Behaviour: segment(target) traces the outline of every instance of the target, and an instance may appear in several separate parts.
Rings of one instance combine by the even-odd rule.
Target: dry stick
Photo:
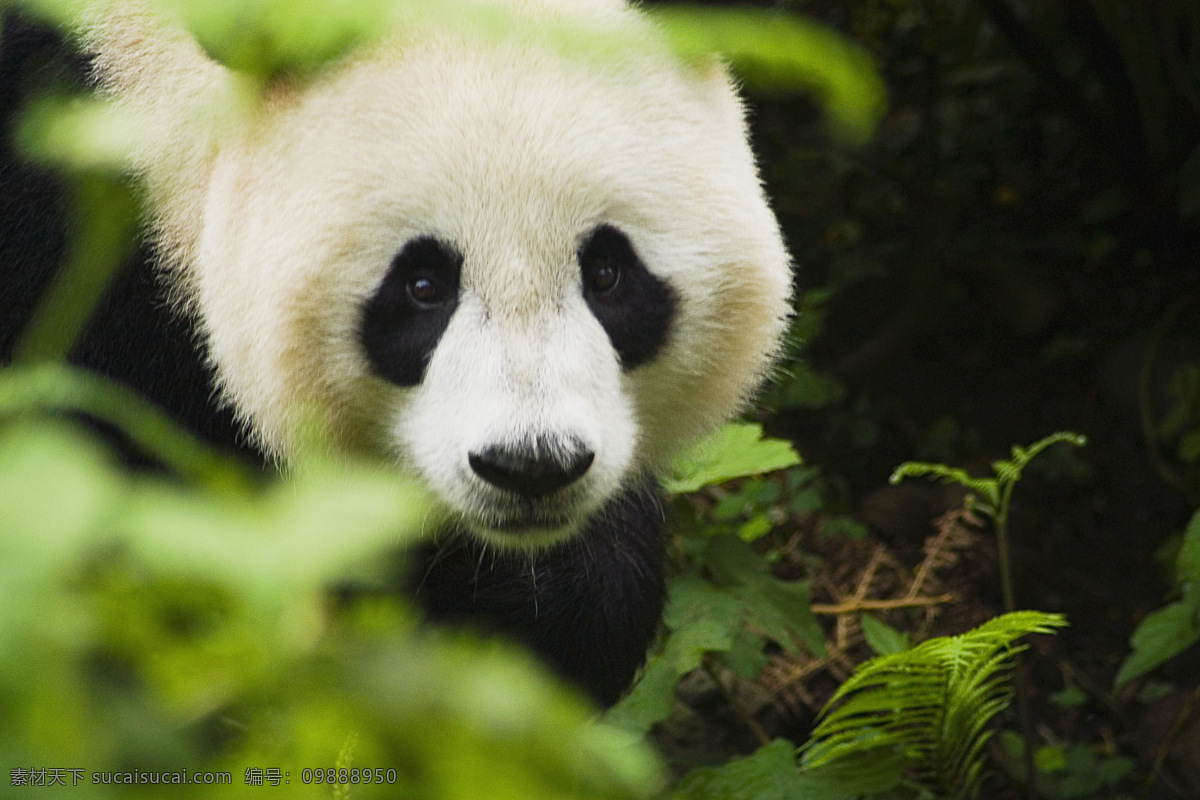
[[[958,598],[952,592],[936,596],[891,599],[885,600],[853,600],[838,604],[812,604],[810,608],[814,614],[838,615],[849,614],[869,610],[890,610],[902,608],[938,605],[951,602]]]

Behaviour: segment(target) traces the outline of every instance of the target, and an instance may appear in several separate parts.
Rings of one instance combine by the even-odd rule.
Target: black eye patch
[[[646,268],[624,233],[610,225],[601,225],[590,233],[578,250],[577,256],[581,271],[584,297],[591,311],[603,327],[619,357],[623,369],[628,371],[652,360],[667,342],[677,306],[677,297],[671,286]]]
[[[463,258],[453,247],[432,237],[421,237],[408,242],[394,259],[384,280],[364,306],[359,337],[375,373],[400,386],[416,386],[422,381],[426,366],[457,306],[460,276]]]

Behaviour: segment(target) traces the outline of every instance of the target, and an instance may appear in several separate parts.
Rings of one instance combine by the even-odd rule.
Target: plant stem
[[[1024,769],[1027,797],[1031,800],[1037,800],[1037,795],[1033,742],[1033,727],[1029,704],[1026,661],[1017,653],[1014,671],[1014,690],[1017,701],[1018,720],[1024,742]],[[1012,494],[1017,480],[1010,480],[1002,484],[1000,501],[995,518],[998,556],[1004,606],[1006,614],[1015,611],[1015,596],[1012,573],[1010,545],[1008,534],[1008,521]]]
[[[1007,614],[1015,611],[1015,597],[1012,574],[1010,549],[1008,533],[1008,525],[1009,509],[1013,490],[1015,486],[1015,481],[1008,481],[1002,485],[1000,502],[995,515],[997,545],[1004,609]]]

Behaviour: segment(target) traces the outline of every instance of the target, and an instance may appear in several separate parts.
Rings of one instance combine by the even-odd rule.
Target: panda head
[[[219,124],[201,110],[237,81],[180,34],[163,32],[136,15],[110,16],[92,32],[101,79],[116,100],[138,116],[147,136],[135,159],[147,185],[165,273],[196,320],[225,396],[267,451],[286,461],[294,456],[302,423],[316,409],[337,449],[382,455],[425,481],[452,522],[502,547],[535,548],[569,537],[631,483],[662,467],[680,445],[739,411],[768,368],[786,320],[790,283],[789,259],[759,183],[739,100],[718,64],[679,64],[643,19],[620,3],[504,2],[495,3],[510,22],[503,31],[398,24],[396,34],[341,62],[310,83],[275,85],[251,113]],[[541,22],[623,36],[631,46],[575,54]]]

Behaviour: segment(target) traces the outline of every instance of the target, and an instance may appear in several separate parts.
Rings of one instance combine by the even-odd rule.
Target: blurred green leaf
[[[468,800],[486,786],[489,798],[645,798],[660,790],[664,781],[656,758],[634,737],[592,721],[592,711],[575,693],[555,684],[530,657],[506,646],[421,630],[398,598],[387,595],[383,569],[398,546],[412,541],[425,517],[425,496],[374,465],[324,464],[258,492],[184,485],[159,475],[128,475],[101,446],[66,422],[26,416],[0,418],[0,674],[0,702],[6,710],[0,757],[7,765],[78,764],[93,772],[135,767],[147,771],[230,770],[234,795],[256,791],[242,782],[246,766],[278,766],[292,775],[292,797],[328,798],[332,787],[299,782],[302,767],[342,763],[395,768],[396,784],[353,786],[353,798],[412,796],[440,800]],[[154,797],[127,786],[95,786],[89,798]],[[352,593],[335,602],[332,587],[347,584],[375,589],[359,601]],[[212,797],[208,786],[180,786],[179,797]]]
[[[885,655],[902,652],[911,646],[908,634],[897,630],[885,624],[872,615],[863,613],[859,617],[865,641],[877,655]]]
[[[1200,590],[1193,590],[1186,593],[1183,600],[1172,603],[1149,614],[1142,620],[1132,634],[1130,641],[1132,651],[1123,663],[1115,678],[1115,686],[1120,687],[1156,668],[1163,663],[1186,650],[1200,641]]]
[[[198,441],[149,401],[126,387],[88,371],[61,363],[46,362],[23,366],[11,366],[0,370],[0,422],[8,418],[41,413],[82,413],[111,424],[128,437],[149,456],[160,461],[181,478],[213,488],[224,488],[237,492],[249,491],[257,482],[247,469],[232,458],[219,454]]]
[[[671,800],[790,800],[802,796],[808,798],[814,795],[798,793],[798,779],[794,745],[784,739],[776,739],[748,757],[735,759],[720,767],[706,767],[693,770],[682,780],[670,796]]]
[[[1120,687],[1145,674],[1200,642],[1200,510],[1189,521],[1176,561],[1176,585],[1181,594],[1181,599],[1147,615],[1135,629],[1130,639],[1131,653],[1122,664],[1115,679],[1115,686]]]
[[[813,93],[826,108],[834,124],[834,130],[852,142],[861,143],[870,137],[885,108],[885,89],[869,55],[856,44],[820,24],[792,14],[741,8],[718,8],[680,5],[652,9],[652,17],[662,26],[675,49],[685,56],[702,56],[715,51],[728,61],[743,79],[759,88],[777,90],[802,88]]]

